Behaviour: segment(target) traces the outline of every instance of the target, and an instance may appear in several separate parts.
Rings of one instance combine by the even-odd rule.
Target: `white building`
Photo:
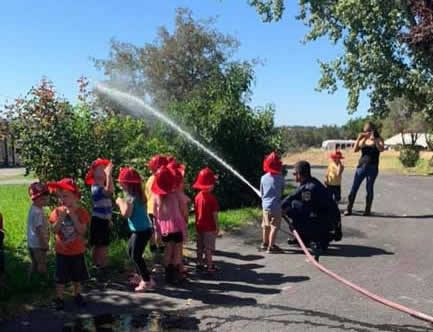
[[[403,138],[401,134],[398,134],[384,141],[385,147],[389,148],[393,148],[404,145],[404,144],[408,145],[412,144],[412,138],[411,134],[407,133],[405,134],[404,135],[404,141],[403,143]],[[426,141],[426,135],[429,139],[433,139],[432,135],[431,134],[421,133],[416,133],[417,137],[415,145],[424,148],[428,148],[428,145]]]

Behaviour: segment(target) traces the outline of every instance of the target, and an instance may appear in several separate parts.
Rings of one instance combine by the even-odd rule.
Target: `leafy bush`
[[[401,147],[399,159],[403,165],[403,166],[408,167],[415,167],[420,158],[420,150],[418,147],[412,146],[403,146],[405,147]]]
[[[150,175],[145,164],[155,153],[173,153],[172,149],[167,145],[165,140],[151,135],[150,129],[145,121],[133,119],[129,117],[109,116],[99,113],[92,109],[92,105],[84,102],[74,106],[68,102],[57,97],[53,85],[44,79],[39,86],[31,89],[25,98],[18,99],[15,104],[8,106],[6,114],[11,124],[11,130],[21,145],[20,158],[28,172],[33,171],[37,178],[44,182],[58,180],[65,177],[74,178],[80,187],[82,194],[82,202],[90,211],[91,205],[90,190],[84,183],[84,177],[93,160],[97,158],[106,158],[112,160],[115,169],[114,174],[115,178],[120,167],[128,165],[136,168],[145,176]],[[127,227],[124,222],[117,222],[119,215],[114,215],[115,234],[120,235],[127,233]]]

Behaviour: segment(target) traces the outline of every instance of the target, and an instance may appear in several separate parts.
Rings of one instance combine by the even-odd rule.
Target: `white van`
[[[354,147],[356,141],[354,140],[326,140],[322,142],[322,149],[325,150],[334,150],[339,149],[343,150],[348,148],[350,149]]]

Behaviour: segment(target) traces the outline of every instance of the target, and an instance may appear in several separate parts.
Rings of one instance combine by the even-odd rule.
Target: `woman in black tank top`
[[[350,193],[348,199],[348,206],[345,215],[352,215],[352,209],[356,196],[358,190],[363,180],[366,178],[366,187],[367,191],[366,204],[364,215],[367,216],[371,214],[371,209],[374,193],[374,183],[378,174],[379,168],[379,158],[380,154],[384,149],[384,144],[383,140],[375,129],[372,123],[368,122],[364,125],[364,132],[359,134],[355,144],[354,151],[357,152],[361,149],[361,157],[358,163]]]

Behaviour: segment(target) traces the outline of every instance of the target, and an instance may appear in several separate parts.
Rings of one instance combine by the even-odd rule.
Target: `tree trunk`
[[[8,167],[9,166],[9,162],[8,147],[7,137],[5,135],[3,139],[4,147],[4,167]]]
[[[428,147],[429,150],[432,151],[433,151],[433,135],[431,134],[424,134],[425,136],[426,143]]]
[[[15,141],[13,137],[11,137],[11,142],[12,158],[12,166],[15,167],[16,165],[16,160],[15,156],[16,158],[15,147]]]

